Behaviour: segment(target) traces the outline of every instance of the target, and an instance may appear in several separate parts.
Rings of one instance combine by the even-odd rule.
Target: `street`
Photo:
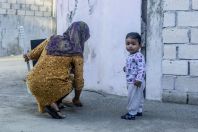
[[[126,112],[127,97],[112,95],[98,91],[95,91],[84,88],[82,95],[82,101],[84,105],[82,108],[72,107],[68,107],[62,110],[67,117],[61,120],[52,119],[48,114],[42,114],[37,111],[37,106],[35,101],[33,97],[27,92],[26,85],[24,79],[27,72],[27,67],[21,56],[15,56],[11,57],[0,57],[0,100],[1,104],[0,111],[0,132],[70,132],[138,132],[198,132],[198,106],[194,105],[190,105],[169,103],[165,103],[154,101],[145,100],[145,109],[142,117],[138,117],[133,121],[129,121],[120,119],[120,116]]]

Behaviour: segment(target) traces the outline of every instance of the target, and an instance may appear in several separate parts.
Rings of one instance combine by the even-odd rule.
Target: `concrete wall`
[[[95,89],[117,94],[123,95],[125,94],[124,75],[121,70],[121,69],[124,64],[124,60],[126,53],[123,45],[119,45],[124,41],[123,39],[126,32],[133,31],[139,31],[140,23],[146,27],[141,30],[146,29],[145,41],[146,43],[146,61],[147,65],[146,84],[146,98],[153,100],[160,100],[174,102],[178,103],[197,104],[198,100],[198,53],[198,0],[148,0],[143,2],[147,4],[146,20],[141,21],[139,9],[141,9],[140,5],[140,1],[132,1],[126,0],[121,2],[115,1],[90,0],[86,1],[79,0],[67,1],[59,0],[62,4],[60,12],[60,19],[65,21],[57,21],[61,26],[57,29],[60,35],[72,21],[79,20],[84,20],[90,25],[91,33],[91,38],[87,44],[85,55],[85,78],[86,86]],[[109,49],[113,49],[110,52]]]
[[[162,32],[162,2],[159,0],[147,0],[147,16],[146,35],[146,98],[152,100],[161,100],[162,98],[162,82],[161,84],[162,78],[162,57],[163,51]]]
[[[164,17],[163,22],[163,40],[164,46],[162,67],[163,71],[162,88],[163,86],[163,100],[168,101],[172,101],[176,102],[194,104],[198,104],[198,84],[197,86],[198,78],[198,21],[198,0],[163,0],[163,13]]]
[[[115,0],[55,0],[40,0],[0,0],[0,56],[21,54],[25,50],[30,49],[30,40],[35,39],[46,38],[55,33],[55,29],[57,24],[57,33],[62,34],[73,21],[82,20],[89,24],[91,33],[91,39],[86,43],[84,56],[85,58],[85,87],[92,89],[105,91],[113,94],[126,95],[125,75],[122,70],[127,53],[125,49],[124,40],[126,33],[132,31],[141,32],[141,22],[146,32],[144,37],[146,45],[147,75],[146,90],[146,99],[159,100],[181,103],[198,104],[198,98],[198,49],[198,0],[147,0],[143,0],[147,7],[147,12],[142,11],[145,20],[141,21],[141,4],[140,0],[124,0],[126,1]],[[55,22],[54,9],[56,7],[57,17]],[[21,27],[25,30],[20,35]]]
[[[58,34],[62,34],[66,29],[70,22],[82,20],[88,23],[90,28],[91,36],[87,43],[85,45],[85,52],[84,56],[85,60],[84,70],[85,86],[87,88],[104,91],[113,94],[126,95],[126,86],[125,75],[122,69],[124,65],[127,54],[125,47],[125,36],[128,32],[135,31],[140,33],[141,27],[141,1],[139,0],[90,0],[57,0],[57,28]]]
[[[34,39],[45,38],[46,38],[51,35],[55,32],[54,30],[55,28],[54,19],[52,15],[53,13],[53,0],[0,0],[0,56],[2,56],[14,54],[14,55],[22,53],[24,48],[26,49],[30,47],[30,40]],[[22,40],[23,38],[24,43],[20,43],[20,35],[19,33],[20,27],[23,27]]]

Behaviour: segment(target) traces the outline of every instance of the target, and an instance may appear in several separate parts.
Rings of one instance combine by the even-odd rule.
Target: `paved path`
[[[126,97],[111,95],[102,93],[92,92],[85,90],[82,94],[82,102],[84,103],[84,107],[80,108],[75,107],[69,108],[64,109],[63,111],[67,116],[67,118],[62,120],[58,120],[50,118],[47,114],[41,114],[37,112],[37,106],[33,97],[27,93],[25,84],[23,80],[25,76],[27,67],[26,65],[20,57],[8,57],[4,58],[0,58],[0,100],[1,104],[0,111],[0,132],[198,132],[198,106],[177,104],[165,103],[150,101],[145,101],[145,111],[143,117],[138,118],[134,121],[126,121],[120,119],[120,115],[125,114],[126,101]]]

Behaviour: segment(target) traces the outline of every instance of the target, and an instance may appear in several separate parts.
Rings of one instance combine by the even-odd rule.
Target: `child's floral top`
[[[144,79],[145,75],[145,60],[143,54],[141,52],[137,52],[133,54],[131,54],[129,55],[126,60],[126,75],[127,83],[133,83],[134,85],[135,80],[141,81],[141,83]]]

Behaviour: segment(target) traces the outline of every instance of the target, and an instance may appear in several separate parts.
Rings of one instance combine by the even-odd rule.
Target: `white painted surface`
[[[181,59],[190,59],[188,60],[193,59],[198,59],[198,53],[197,55],[198,51],[198,45],[190,45],[186,44],[188,45],[180,45],[179,47],[178,58]]]
[[[128,32],[140,32],[141,22],[141,1],[139,0],[90,0],[78,0],[77,7],[75,7],[75,0],[57,0],[57,28],[58,34],[62,34],[68,26],[69,20],[67,16],[69,12],[73,11],[75,14],[73,17],[72,21],[77,21],[82,20],[89,24],[91,37],[86,44],[85,49],[85,56],[84,54],[85,62],[84,67],[85,87],[92,89],[101,90],[109,93],[121,95],[126,95],[126,88],[125,75],[122,70],[125,63],[125,60],[127,53],[125,49],[125,37]]]
[[[146,54],[147,63],[146,80],[146,98],[152,100],[161,100],[162,98],[162,64],[161,60],[162,60],[163,49],[162,36],[161,38],[162,30],[162,24],[161,11],[159,7],[161,6],[161,1],[157,0],[148,0],[148,4],[147,9],[148,9],[147,18],[148,23],[147,24],[147,35]]]
[[[175,45],[171,45],[165,44],[164,46],[164,50],[163,59],[176,59],[176,46]]]
[[[198,12],[196,11],[188,11],[190,12],[180,11],[182,12],[178,12],[178,17],[177,15],[178,19],[178,26],[188,26],[197,27],[198,25],[198,21],[197,23],[198,19]]]
[[[163,9],[166,10],[188,10],[189,8],[189,4],[190,4],[189,0],[163,0],[164,5]]]
[[[189,42],[188,33],[188,29],[174,28],[165,28],[167,29],[163,29],[163,42],[166,43],[187,43]]]
[[[68,10],[66,1],[67,2],[69,0],[57,0],[56,7],[57,5],[56,11],[57,9],[56,13],[57,21],[57,34],[61,34],[66,30],[68,26],[66,22],[67,14]]]
[[[162,79],[162,86],[163,90],[173,90],[174,88],[175,76],[170,76],[166,75],[168,76],[163,76]]]
[[[198,76],[198,60],[192,60],[194,61],[190,61],[190,75],[193,76]]]
[[[198,36],[197,38],[198,34],[198,28],[192,28],[191,31],[191,43],[198,43]]]
[[[163,70],[163,74],[179,75],[188,75],[188,61],[184,60],[163,60],[162,65]]]
[[[163,27],[174,27],[176,24],[176,14],[173,12],[165,12],[164,15]]]
[[[176,80],[175,85],[175,89],[179,91],[193,93],[197,93],[198,91],[197,86],[198,78],[195,78],[187,76],[179,76],[181,77],[177,77]]]
[[[198,0],[192,0],[192,9],[197,10],[198,10]]]

